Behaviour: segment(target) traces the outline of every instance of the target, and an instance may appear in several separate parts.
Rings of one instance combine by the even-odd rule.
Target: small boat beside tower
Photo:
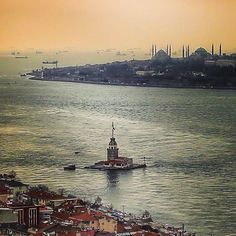
[[[132,158],[124,157],[119,156],[119,149],[116,141],[114,136],[115,126],[114,128],[114,124],[112,121],[112,133],[109,144],[107,150],[107,158],[106,160],[100,161],[90,166],[88,166],[85,168],[104,170],[128,170],[140,168],[144,168],[146,167],[146,163],[145,162],[142,164],[137,164],[133,163],[133,159]]]

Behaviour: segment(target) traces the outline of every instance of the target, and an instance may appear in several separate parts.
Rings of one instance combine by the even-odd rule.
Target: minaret
[[[212,44],[211,51],[212,57],[214,54],[214,44]]]
[[[41,74],[41,78],[42,80],[44,76],[43,72],[44,68],[42,67]]]
[[[151,57],[153,57],[154,51],[154,45],[152,43],[151,53]]]
[[[186,53],[184,54],[186,54],[186,58],[188,58],[188,46],[186,46],[185,51],[186,49]]]
[[[185,49],[183,45],[182,54],[183,59],[185,56]]]
[[[190,48],[188,44],[187,48],[188,54],[188,58],[190,55]]]
[[[157,51],[156,44],[155,45],[154,56],[156,55]]]
[[[107,149],[107,158],[108,162],[110,160],[114,160],[112,159],[118,158],[118,152],[119,148],[117,148],[117,144],[114,137],[114,133],[115,127],[114,129],[114,124],[112,121],[112,137],[110,138],[109,147]]]
[[[219,50],[219,56],[222,56],[222,45],[220,43]]]
[[[169,54],[169,45],[167,43],[167,45],[166,52],[168,56]]]
[[[169,56],[171,57],[172,52],[172,48],[170,43],[169,50]]]

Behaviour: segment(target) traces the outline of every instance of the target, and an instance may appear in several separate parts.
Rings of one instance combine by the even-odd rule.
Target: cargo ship
[[[18,55],[20,56],[15,56],[16,59],[27,59],[28,57],[29,56]]]

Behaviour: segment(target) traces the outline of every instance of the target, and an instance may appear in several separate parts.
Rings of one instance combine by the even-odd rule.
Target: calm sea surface
[[[99,195],[106,204],[111,203],[117,208],[139,215],[147,208],[155,219],[161,222],[177,225],[184,223],[188,230],[196,232],[200,235],[236,235],[236,91],[150,88],[91,85],[70,83],[32,81],[18,75],[34,68],[40,68],[43,59],[51,59],[49,54],[32,55],[27,59],[16,59],[6,54],[0,54],[0,172],[15,170],[22,181],[31,185],[46,184],[55,190],[63,187],[67,193],[76,194],[90,200]],[[142,156],[148,157],[148,168],[135,170],[127,172],[108,172],[84,169],[82,168],[99,160],[105,159],[107,146],[111,135],[111,121],[115,121],[116,131],[116,137],[120,150],[120,155],[133,157],[136,162],[142,162]],[[88,55],[80,54],[76,55],[68,54],[58,55],[61,65],[70,65],[103,62],[112,60],[111,56]],[[63,172],[63,166],[69,163],[75,163],[79,168],[74,172]],[[73,153],[79,151],[78,156]]]

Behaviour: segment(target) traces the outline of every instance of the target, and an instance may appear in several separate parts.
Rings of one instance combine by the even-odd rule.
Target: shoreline
[[[194,89],[213,90],[236,90],[236,87],[220,87],[198,86],[179,86],[171,84],[167,85],[158,85],[144,84],[146,85],[141,84],[137,84],[119,83],[113,83],[115,82],[110,83],[106,82],[84,81],[79,81],[64,79],[43,79],[30,75],[32,76],[27,79],[39,81],[56,82],[65,82],[72,83],[91,84],[101,85],[120,86],[124,86],[137,87],[156,88],[167,88],[186,89]]]
[[[94,202],[84,199],[83,201],[81,196],[76,196],[57,191],[53,191],[46,185],[31,185],[23,183],[20,179],[16,178],[16,173],[13,171],[8,174],[0,174],[0,183],[10,190],[9,191],[19,186],[24,186],[19,190],[17,198],[16,196],[16,192],[12,192],[15,199],[14,201],[12,197],[11,203],[2,201],[0,204],[0,212],[10,212],[10,214],[17,214],[18,210],[24,212],[24,216],[27,211],[34,209],[34,215],[31,216],[34,223],[33,225],[29,217],[24,220],[25,221],[20,222],[18,216],[16,220],[10,223],[0,222],[0,235],[4,235],[5,231],[14,231],[22,233],[22,235],[36,235],[43,236],[47,231],[49,226],[60,226],[60,230],[66,230],[70,235],[75,231],[89,233],[92,227],[93,234],[88,234],[94,236],[99,232],[104,232],[104,236],[108,233],[113,236],[118,235],[133,235],[141,232],[144,233],[152,233],[153,236],[159,236],[163,234],[168,236],[175,235],[181,235],[196,236],[196,232],[191,232],[185,228],[185,223],[179,226],[163,223],[159,220],[153,220],[150,214],[147,210],[143,209],[143,214],[137,217],[132,213],[120,210],[113,208],[112,203],[106,205],[102,203],[102,200],[98,195]],[[104,228],[104,223],[115,225],[114,229],[109,226],[106,226],[107,232]],[[93,224],[95,220],[98,224]],[[126,230],[125,226],[130,226]]]

